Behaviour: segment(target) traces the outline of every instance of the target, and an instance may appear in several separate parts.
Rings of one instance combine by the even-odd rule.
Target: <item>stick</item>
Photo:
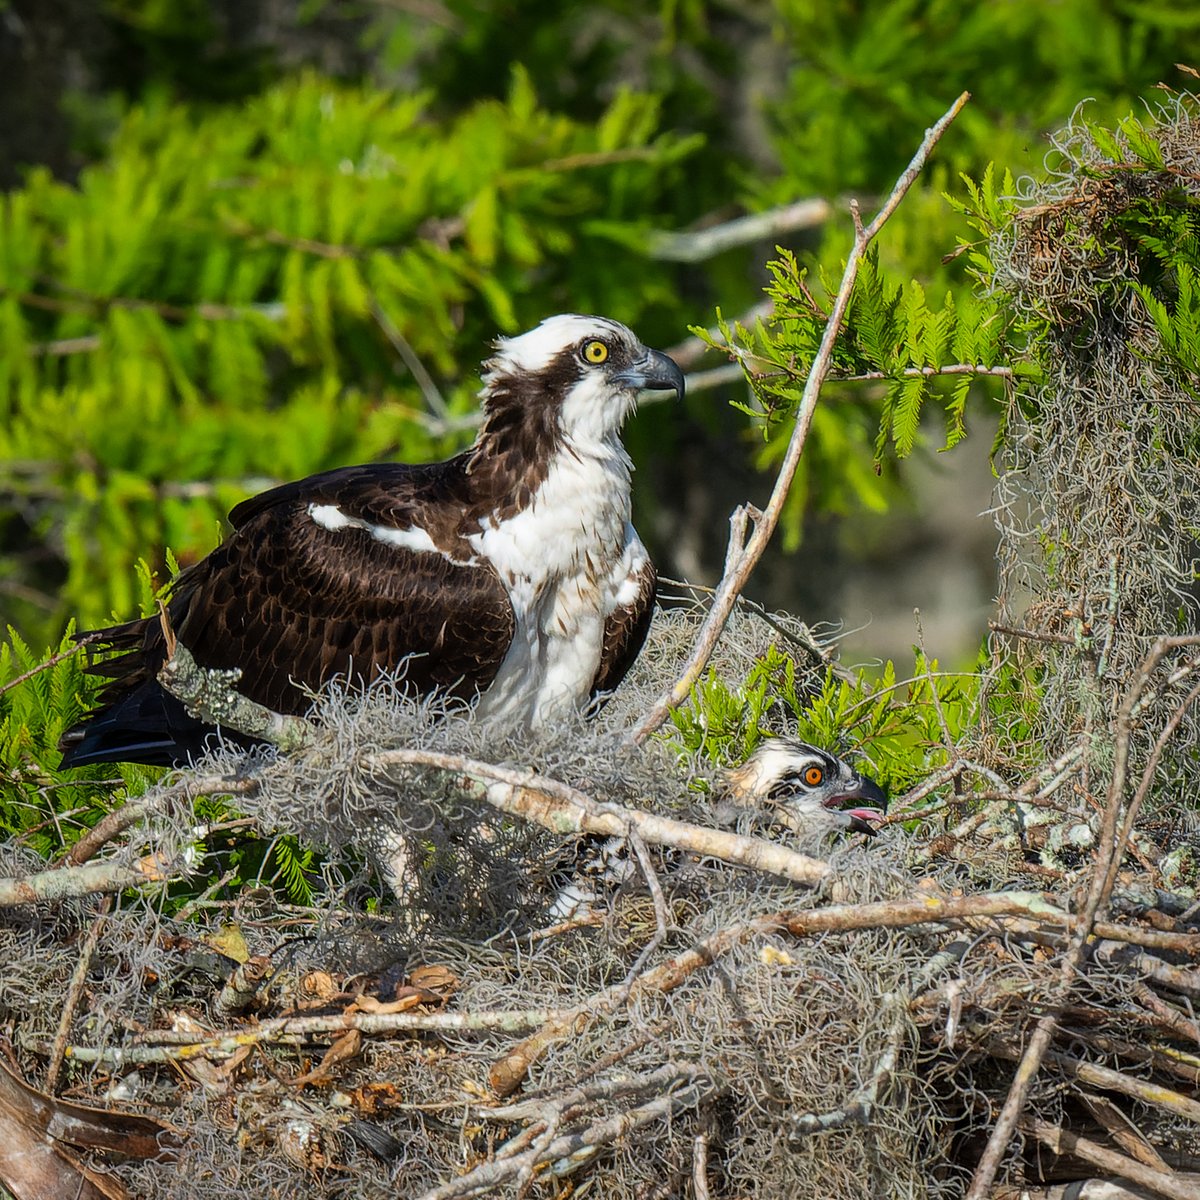
[[[1044,1060],[1072,1078],[1093,1087],[1129,1096],[1149,1106],[1161,1109],[1200,1125],[1200,1102],[1167,1087],[1130,1076],[1112,1068],[1082,1060],[1060,1052],[1048,1051]],[[996,1057],[1017,1061],[1022,1054],[1018,1046],[993,1039],[988,1044],[988,1053]]]
[[[743,216],[700,230],[680,232],[672,231],[658,231],[650,235],[647,252],[652,259],[683,263],[703,262],[729,249],[759,241],[778,238],[781,234],[821,225],[833,215],[832,205],[822,197],[796,201],[787,205]]]
[[[490,1010],[460,1013],[377,1013],[355,1012],[272,1018],[246,1028],[219,1030],[199,1040],[193,1030],[153,1029],[138,1035],[131,1045],[120,1047],[67,1046],[64,1057],[82,1063],[95,1063],[126,1068],[131,1065],[155,1064],[234,1055],[245,1047],[260,1044],[305,1044],[315,1037],[342,1034],[353,1029],[363,1034],[434,1033],[521,1034],[560,1017],[564,1010],[540,1008],[523,1010]],[[32,1048],[43,1054],[49,1047],[37,1044]]]
[[[383,334],[403,361],[420,389],[428,407],[435,417],[443,421],[450,417],[449,409],[435,382],[413,348],[375,298],[371,298],[370,313]]]
[[[632,828],[647,844],[666,845],[783,877],[805,886],[816,886],[830,877],[828,864],[771,842],[694,825],[643,811],[611,805],[597,806],[585,794],[555,780],[474,760],[432,751],[396,750],[367,755],[360,763],[367,771],[386,771],[399,766],[430,767],[454,777],[455,786],[470,799],[484,802],[503,812],[524,818],[559,835],[586,834],[623,838]]]
[[[196,778],[186,777],[173,787],[155,789],[109,813],[75,843],[64,860],[64,865],[77,866],[90,860],[103,846],[150,814],[167,807],[179,798],[190,802],[200,795],[224,794],[235,795],[251,793],[258,786],[255,780],[229,778],[218,776],[202,776]]]
[[[923,142],[875,218],[864,228],[852,203],[856,232],[833,308],[826,323],[821,343],[806,380],[791,439],[767,506],[760,514],[744,505],[731,517],[731,534],[725,571],[691,656],[678,682],[664,693],[630,735],[638,743],[658,729],[672,711],[685,702],[706,667],[741,590],[775,530],[800,461],[822,385],[830,370],[834,346],[848,307],[861,260],[867,248],[910,189],[939,139],[970,98],[965,91],[925,136]],[[754,529],[748,541],[742,541],[746,519],[754,514]]]
[[[57,868],[16,878],[0,878],[0,908],[79,897],[87,895],[117,892],[149,883],[162,883],[183,877],[184,871],[154,855],[149,855],[131,864],[107,861],[74,867]]]
[[[166,690],[183,702],[190,712],[207,722],[224,726],[274,745],[286,753],[300,748],[311,739],[314,727],[311,722],[301,717],[279,714],[243,696],[233,688],[241,671],[214,670],[200,667],[185,646],[178,644],[159,672],[158,680]]]
[[[53,655],[49,658],[0,686],[0,696],[37,675],[55,666],[79,652],[82,648],[99,637],[97,631],[81,635],[72,646]]]
[[[628,974],[627,981],[632,981],[667,938],[672,923],[669,909],[647,848],[644,841],[635,829],[631,828],[626,839],[633,850],[652,900],[656,923],[655,936],[643,947]]]
[[[111,908],[111,896],[105,896],[82,944],[79,957],[73,972],[51,1052],[45,1087],[46,1093],[51,1096],[55,1094],[75,1012],[78,1005],[100,934]]]
[[[544,1146],[536,1146],[522,1154],[485,1162],[463,1176],[423,1193],[417,1200],[453,1200],[483,1194],[495,1194],[499,1185],[517,1175],[532,1161],[534,1165],[578,1158],[614,1142],[650,1122],[669,1119],[674,1112],[685,1107],[694,1107],[714,1091],[695,1081],[642,1105],[603,1120],[595,1121],[583,1128],[565,1135]]]

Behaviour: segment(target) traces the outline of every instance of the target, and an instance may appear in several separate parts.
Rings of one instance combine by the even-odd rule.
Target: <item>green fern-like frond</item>
[[[886,663],[879,677],[872,678],[861,672],[852,679],[830,668],[805,677],[791,656],[773,646],[738,683],[725,681],[711,670],[693,690],[689,703],[673,714],[674,727],[668,736],[683,752],[725,766],[743,761],[765,737],[785,732],[838,754],[863,757],[878,782],[891,792],[902,791],[946,762],[945,734],[956,740],[978,721],[982,672],[944,672],[935,660],[927,662],[918,652],[910,675],[899,680],[893,662]]]

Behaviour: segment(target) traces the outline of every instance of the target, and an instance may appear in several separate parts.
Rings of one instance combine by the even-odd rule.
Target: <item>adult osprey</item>
[[[399,668],[408,687],[471,699],[482,717],[536,728],[618,685],[643,645],[657,587],[654,567],[630,522],[630,463],[619,434],[642,389],[684,390],[683,374],[670,357],[644,346],[625,325],[596,316],[558,315],[519,337],[497,340],[495,354],[483,365],[483,425],[473,447],[448,461],[426,465],[380,464],[334,469],[269,490],[234,507],[229,517],[234,531],[215,551],[177,577],[167,608],[172,629],[202,667],[241,669],[240,692],[278,712],[302,712],[312,691],[337,676],[363,682]],[[99,708],[63,736],[64,767],[115,760],[175,766],[200,753],[213,729],[192,717],[155,679],[167,655],[161,621],[153,616],[101,630],[100,649],[125,651],[88,669],[113,680],[101,692]]]

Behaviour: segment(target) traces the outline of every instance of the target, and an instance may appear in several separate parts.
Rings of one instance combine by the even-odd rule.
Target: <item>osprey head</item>
[[[604,441],[616,436],[642,390],[673,390],[679,398],[684,394],[684,376],[675,362],[662,352],[645,347],[627,326],[603,317],[565,314],[549,317],[531,331],[515,337],[497,339],[495,355],[485,364],[483,403],[489,417],[515,405],[551,424],[573,441]]]
[[[769,738],[743,764],[727,772],[725,782],[729,801],[738,808],[768,808],[775,820],[790,829],[802,832],[856,831],[874,835],[887,804],[886,795],[874,780],[857,772],[845,762],[817,747],[789,738]],[[865,806],[855,807],[855,802],[865,802]]]

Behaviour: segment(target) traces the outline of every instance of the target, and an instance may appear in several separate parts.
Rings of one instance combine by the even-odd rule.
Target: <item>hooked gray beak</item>
[[[674,390],[677,399],[683,399],[685,391],[685,378],[679,366],[667,355],[657,350],[647,349],[644,355],[627,369],[616,376],[616,381],[638,390]]]
[[[875,836],[878,831],[876,827],[882,820],[887,808],[887,795],[871,777],[858,775],[848,786],[824,801],[825,807],[839,811],[847,818],[850,830]],[[862,807],[846,808],[845,803],[855,800],[867,801],[867,806]]]

